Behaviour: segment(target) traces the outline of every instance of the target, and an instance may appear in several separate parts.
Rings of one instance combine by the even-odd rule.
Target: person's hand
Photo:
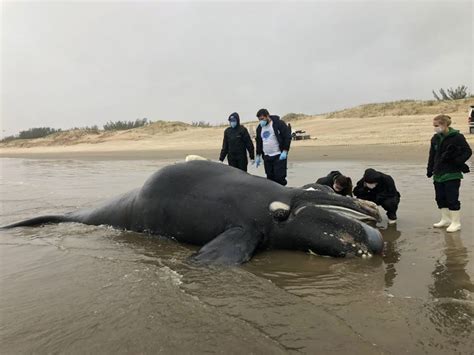
[[[261,156],[258,155],[255,160],[255,165],[257,169],[261,163]]]
[[[287,158],[288,153],[285,149],[280,155],[279,160],[286,160]]]
[[[428,171],[426,175],[429,179],[430,178],[433,176],[433,173],[429,171]]]

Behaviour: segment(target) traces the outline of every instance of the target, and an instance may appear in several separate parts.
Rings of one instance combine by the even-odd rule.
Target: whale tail
[[[0,229],[8,229],[18,227],[31,227],[46,224],[50,224],[63,222],[67,222],[71,221],[70,219],[65,216],[59,215],[47,215],[45,216],[41,216],[21,221],[5,226],[0,227]]]

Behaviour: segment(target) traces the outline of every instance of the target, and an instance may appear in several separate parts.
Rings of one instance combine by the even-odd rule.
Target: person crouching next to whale
[[[257,169],[263,160],[264,166],[267,179],[274,181],[284,186],[287,185],[287,159],[291,141],[291,134],[289,129],[285,122],[278,116],[269,114],[268,110],[264,109],[260,109],[257,113],[259,124],[256,130],[256,150],[257,156],[255,161]]]
[[[224,132],[223,144],[219,159],[222,163],[227,156],[229,166],[237,168],[246,172],[248,163],[247,156],[247,150],[251,160],[255,160],[254,153],[254,146],[247,129],[244,126],[240,125],[240,118],[237,112],[233,112],[228,118],[229,126]]]
[[[352,191],[353,187],[351,178],[344,175],[338,171],[331,171],[327,176],[319,178],[315,183],[318,184],[328,186],[333,189],[335,193],[344,196],[352,196],[353,195]]]
[[[394,180],[391,176],[370,168],[366,170],[362,179],[358,181],[353,193],[358,198],[374,202],[379,205],[387,211],[388,223],[394,225],[397,221],[397,214],[396,214],[400,200],[400,193],[397,191]]]
[[[464,163],[472,156],[472,151],[464,136],[457,130],[450,127],[451,123],[451,118],[446,115],[439,115],[433,118],[433,123],[435,134],[432,136],[427,169],[427,178],[433,178],[435,193],[435,197],[438,207],[441,211],[441,220],[432,226],[438,228],[447,227],[446,232],[452,232],[461,230],[459,192],[461,181],[463,174],[469,172],[469,167]]]

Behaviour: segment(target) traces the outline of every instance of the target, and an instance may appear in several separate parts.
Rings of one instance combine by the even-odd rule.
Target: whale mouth
[[[376,222],[380,220],[380,217],[377,211],[377,218],[368,214],[363,213],[352,209],[340,206],[334,205],[321,205],[315,204],[314,207],[317,207],[325,210],[330,211],[349,218],[359,221],[371,221]]]

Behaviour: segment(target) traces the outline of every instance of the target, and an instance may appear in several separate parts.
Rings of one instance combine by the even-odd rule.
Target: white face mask
[[[377,185],[377,183],[366,183],[366,187],[369,189],[374,189]]]
[[[335,184],[333,184],[333,190],[337,192],[341,192],[342,190],[343,189],[339,186]]]
[[[444,130],[443,128],[438,126],[439,127],[434,127],[434,128],[435,133],[439,133],[438,134],[443,132]]]

